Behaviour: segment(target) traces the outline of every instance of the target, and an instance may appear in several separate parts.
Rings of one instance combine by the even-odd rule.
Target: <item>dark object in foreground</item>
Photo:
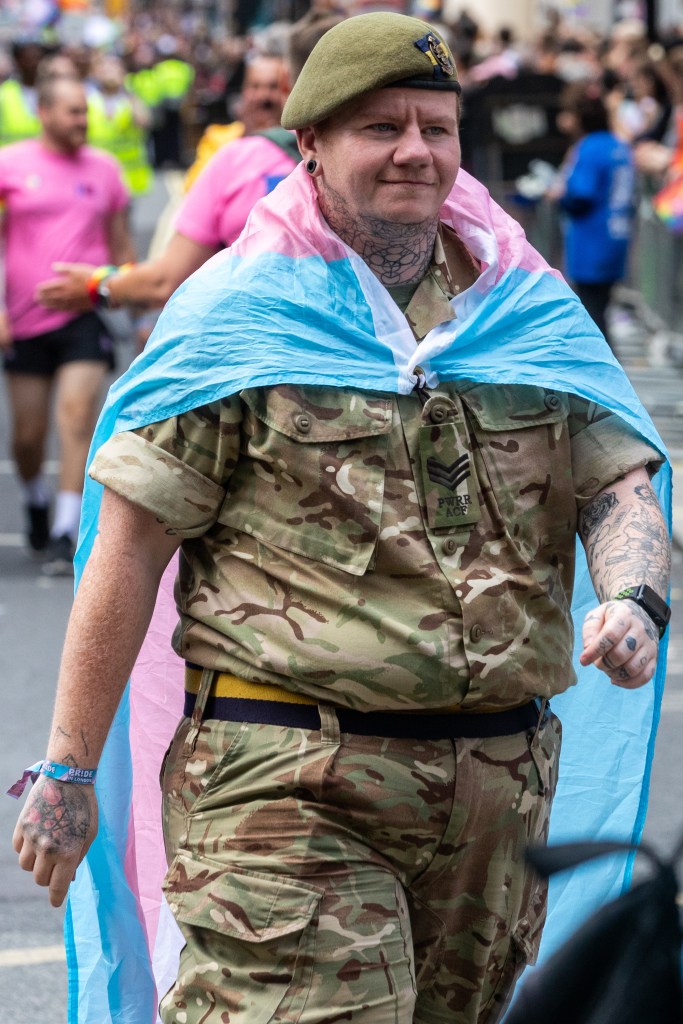
[[[683,849],[683,841],[670,861],[664,862],[650,849],[642,845],[636,849],[652,863],[654,874],[596,912],[538,969],[529,975],[505,1020],[505,1024],[683,1024],[683,991],[681,983],[681,926],[676,902],[677,884],[674,866]],[[636,848],[620,843],[601,842],[571,844],[530,850],[527,857],[537,871],[545,877],[603,855],[632,851]]]

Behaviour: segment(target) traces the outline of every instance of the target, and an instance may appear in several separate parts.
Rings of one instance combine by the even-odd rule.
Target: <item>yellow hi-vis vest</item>
[[[99,92],[93,91],[88,95],[88,142],[92,145],[108,152],[118,159],[122,167],[124,180],[133,196],[141,195],[151,187],[153,179],[153,172],[147,157],[145,130],[135,123],[133,106],[129,98],[122,96],[117,98],[114,105],[113,113],[109,114],[103,97]]]
[[[154,74],[160,101],[180,101],[186,94],[192,85],[195,75],[194,68],[188,63],[175,58],[159,61],[154,67]]]
[[[13,79],[8,79],[0,85],[0,146],[4,146],[9,144],[38,136],[41,131],[41,124],[36,114],[27,106],[20,83]]]
[[[154,70],[154,68],[142,69],[136,72],[130,73],[125,77],[125,87],[146,103],[148,107],[153,108],[158,105],[161,99],[159,89]]]

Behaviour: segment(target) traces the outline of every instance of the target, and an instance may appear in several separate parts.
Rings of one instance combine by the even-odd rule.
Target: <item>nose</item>
[[[414,124],[405,127],[398,139],[393,159],[395,164],[413,164],[424,165],[432,162],[432,156],[429,146],[418,125]]]

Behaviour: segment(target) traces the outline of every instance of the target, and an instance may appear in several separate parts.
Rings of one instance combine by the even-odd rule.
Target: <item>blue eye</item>
[[[378,123],[371,126],[374,130],[382,134],[386,134],[394,130],[394,126],[390,123]]]

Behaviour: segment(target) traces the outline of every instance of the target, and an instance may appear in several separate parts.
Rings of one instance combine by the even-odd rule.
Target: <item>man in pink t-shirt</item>
[[[4,308],[0,309],[0,342],[12,415],[12,448],[27,507],[29,545],[35,552],[49,552],[43,568],[50,573],[69,572],[78,525],[85,464],[103,379],[111,362],[111,344],[97,315],[46,309],[35,301],[34,292],[55,261],[86,260],[95,264],[124,262],[135,257],[127,222],[128,195],[116,162],[107,155],[84,145],[87,128],[87,100],[82,84],[73,80],[59,79],[45,82],[38,94],[38,113],[42,128],[40,138],[17,143],[0,150],[0,196],[4,209]],[[41,472],[53,388],[60,447],[59,485],[51,534],[48,525],[49,492]]]
[[[115,274],[106,281],[106,302],[113,306],[129,304],[156,309],[163,305],[178,286],[221,248],[231,245],[242,231],[253,205],[291,171],[300,158],[294,134],[277,127],[235,139],[216,152],[193,183],[176,217],[175,231],[163,252],[156,258],[140,264],[127,274]],[[52,275],[37,289],[38,300],[53,309],[92,309],[87,284],[94,267],[83,263],[67,265],[62,262],[52,268],[59,276]],[[292,26],[289,41],[290,77],[295,80],[309,53],[322,35],[341,20],[342,16],[322,10],[312,11]],[[278,123],[290,84],[282,74],[279,108],[275,105],[272,88],[267,91],[274,123]],[[261,59],[251,66],[250,76],[258,69],[263,87],[272,74],[273,58]]]
[[[106,280],[106,304],[111,308],[128,304],[155,309],[162,307],[175,289],[219,250],[233,243],[243,229],[252,207],[292,170],[300,158],[294,134],[275,127],[261,133],[236,139],[218,150],[205,166],[189,190],[176,217],[175,230],[164,250],[158,257],[139,264],[127,273],[114,275]],[[77,263],[55,262],[36,293],[39,301],[52,309],[93,309],[87,286],[95,266],[81,261]],[[287,94],[283,92],[281,100],[283,105]]]
[[[288,175],[300,158],[294,135],[279,128],[243,138],[219,150],[206,165],[187,195],[175,219],[175,231],[214,252],[233,243],[240,234],[255,203],[274,188],[277,183]]]

